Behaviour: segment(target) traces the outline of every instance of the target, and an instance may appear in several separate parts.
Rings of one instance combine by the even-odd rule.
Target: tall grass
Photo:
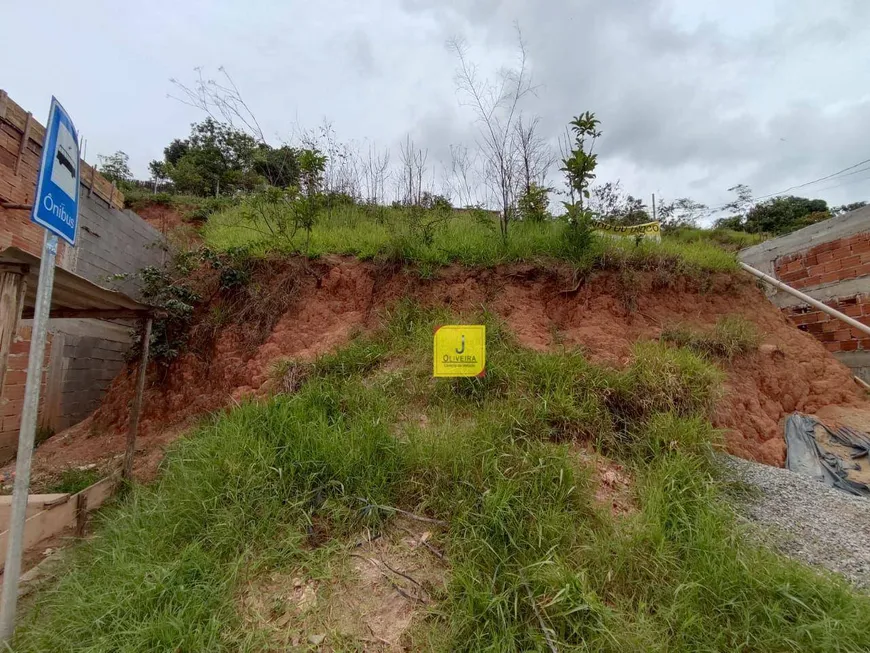
[[[387,528],[395,507],[443,519],[450,579],[447,597],[428,618],[430,648],[447,651],[546,651],[548,636],[561,651],[870,650],[869,600],[843,584],[749,544],[722,498],[709,448],[716,436],[705,415],[717,390],[719,373],[696,353],[653,343],[637,347],[634,363],[623,371],[594,367],[578,353],[544,354],[521,349],[492,315],[464,317],[488,322],[488,374],[482,379],[431,379],[428,360],[433,325],[446,317],[405,302],[395,307],[382,331],[315,362],[297,393],[243,406],[211,420],[174,446],[154,487],[137,487],[128,501],[107,512],[95,539],[81,546],[55,587],[43,591],[16,637],[15,650],[155,651],[160,650],[261,650],[266,645],[239,618],[234,599],[248,579],[275,568],[316,569],[340,554],[361,528]],[[635,470],[637,513],[617,520],[595,503],[592,472],[572,454],[571,443],[588,440]],[[408,410],[420,410],[428,419],[399,423]],[[319,547],[308,537],[314,526],[330,543]]]
[[[768,235],[743,232],[720,228],[706,229],[691,227],[684,227],[671,231],[668,235],[671,240],[684,243],[701,242],[709,242],[729,251],[737,251],[757,244],[767,239]]]
[[[489,266],[509,262],[569,258],[563,236],[564,224],[558,220],[540,223],[514,222],[506,243],[499,236],[496,223],[490,218],[476,219],[465,213],[458,213],[431,228],[431,243],[414,226],[422,219],[411,209],[382,207],[376,212],[363,207],[350,205],[320,212],[308,242],[302,235],[290,242],[266,235],[264,225],[252,223],[243,206],[233,207],[211,216],[202,231],[206,244],[217,249],[245,246],[261,252],[271,249],[302,252],[314,257],[330,254],[352,255],[364,259],[383,258],[432,265],[455,263]],[[575,262],[580,267],[592,268],[626,264],[644,267],[661,265],[682,266],[683,272],[736,270],[735,257],[713,243],[701,240],[687,241],[665,237],[661,245],[652,243],[637,245],[633,241],[596,238],[583,259]]]

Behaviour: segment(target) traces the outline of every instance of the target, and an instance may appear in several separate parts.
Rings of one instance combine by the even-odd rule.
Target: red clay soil
[[[249,327],[231,324],[221,329],[210,343],[210,356],[187,352],[164,374],[151,369],[140,430],[140,448],[148,453],[140,471],[148,475],[166,442],[195,417],[226,407],[245,396],[261,396],[270,392],[272,366],[281,359],[308,361],[344,343],[357,332],[375,327],[381,310],[402,297],[410,297],[426,305],[446,306],[458,312],[478,310],[484,304],[503,318],[523,345],[542,351],[561,345],[582,347],[593,361],[620,367],[629,362],[633,342],[658,337],[663,326],[676,322],[709,326],[721,316],[738,313],[757,325],[764,341],[758,353],[744,357],[727,368],[727,383],[713,415],[713,424],[724,430],[727,449],[737,455],[780,467],[784,463],[785,449],[779,421],[793,410],[812,413],[828,405],[867,406],[848,369],[833,358],[818,341],[789,323],[751,280],[724,274],[713,277],[702,290],[691,279],[678,279],[676,284],[653,272],[597,273],[574,290],[568,269],[513,265],[478,270],[457,266],[442,269],[434,279],[422,279],[415,272],[346,258],[331,257],[315,262],[288,261],[254,279],[287,298],[266,337],[252,342]],[[123,372],[113,383],[87,433],[52,438],[36,451],[35,467],[60,455],[77,460],[79,446],[108,457],[122,452],[134,376]]]
[[[148,204],[136,208],[135,212],[153,227],[160,231],[165,235],[174,229],[184,224],[182,213],[175,207],[170,205],[156,204]]]

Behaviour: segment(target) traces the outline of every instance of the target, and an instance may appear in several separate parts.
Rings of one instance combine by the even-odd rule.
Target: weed
[[[686,349],[673,349],[655,342],[643,342],[635,345],[633,361],[627,369],[617,377],[616,391],[611,398],[611,404],[617,413],[635,421],[657,413],[673,412],[681,416],[706,415],[718,394],[723,376],[721,372],[696,354]]]
[[[667,232],[668,237],[672,240],[685,243],[692,243],[705,242],[710,243],[729,251],[736,251],[746,248],[764,241],[766,237],[764,234],[758,234],[721,228],[709,229],[704,229],[693,227],[681,227]]]
[[[55,430],[53,427],[46,425],[39,425],[36,430],[34,444],[38,445],[44,442],[55,435]]]
[[[71,467],[62,471],[56,481],[46,489],[46,493],[64,493],[75,494],[84,489],[92,485],[100,479],[100,472],[95,469],[82,469]]]
[[[673,325],[664,329],[661,335],[663,341],[674,343],[678,346],[688,348],[702,355],[717,358],[722,358],[727,360],[756,351],[758,347],[760,338],[758,331],[754,324],[739,315],[731,315],[720,318],[711,330],[701,330],[683,325]]]
[[[177,357],[185,348],[189,329],[193,319],[194,306],[201,298],[185,279],[187,256],[176,257],[173,267],[166,269],[149,266],[139,271],[138,275],[141,281],[141,291],[144,302],[163,310],[165,316],[154,320],[152,329],[149,354],[150,360],[166,366]],[[143,327],[139,324],[135,331],[133,345],[127,354],[128,360],[138,360],[141,355],[141,332]]]
[[[293,394],[299,390],[310,373],[310,366],[290,359],[285,359],[278,362],[273,366],[272,375],[276,381],[275,392],[281,394]]]

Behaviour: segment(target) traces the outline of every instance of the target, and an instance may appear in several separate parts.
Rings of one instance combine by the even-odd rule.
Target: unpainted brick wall
[[[784,312],[799,329],[809,332],[822,342],[830,352],[870,351],[870,336],[815,308],[807,305],[785,308]],[[864,324],[870,325],[870,295],[857,295],[849,298],[842,298],[824,303]]]
[[[775,274],[780,280],[797,289],[809,288],[870,275],[870,233],[862,233],[849,237],[824,243],[807,250],[781,257],[775,261]]]
[[[836,286],[841,282],[867,277],[867,294],[860,293],[828,300],[825,304],[865,324],[870,325],[870,232],[829,241],[805,250],[780,257],[773,262],[777,278],[797,289],[808,290],[819,287]],[[870,336],[811,306],[804,304],[782,308],[783,312],[801,329],[813,334],[831,353],[863,351],[870,352]]]
[[[0,397],[0,460],[6,460],[13,454],[16,448],[24,399],[24,393],[31,340],[31,327],[20,327],[10,350],[7,372]],[[43,365],[42,387],[40,407],[45,396],[44,392],[46,373],[50,364],[49,356],[52,340],[52,334],[48,334],[45,350]]]

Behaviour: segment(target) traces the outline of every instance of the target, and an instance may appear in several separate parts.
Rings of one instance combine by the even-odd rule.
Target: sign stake
[[[46,228],[35,304],[24,399],[16,460],[16,473],[0,604],[0,642],[8,647],[14,632],[32,458],[38,414],[43,362],[51,303],[59,236],[71,246],[75,246],[80,188],[80,140],[70,117],[56,99],[52,97],[42,150],[30,220]]]
[[[56,235],[46,231],[43,246],[29,355],[24,401],[17,453],[12,509],[9,528],[9,541],[3,575],[2,594],[0,598],[0,638],[5,644],[10,641],[14,630],[22,552],[33,448],[37,421],[42,369],[54,278],[58,239]]]

